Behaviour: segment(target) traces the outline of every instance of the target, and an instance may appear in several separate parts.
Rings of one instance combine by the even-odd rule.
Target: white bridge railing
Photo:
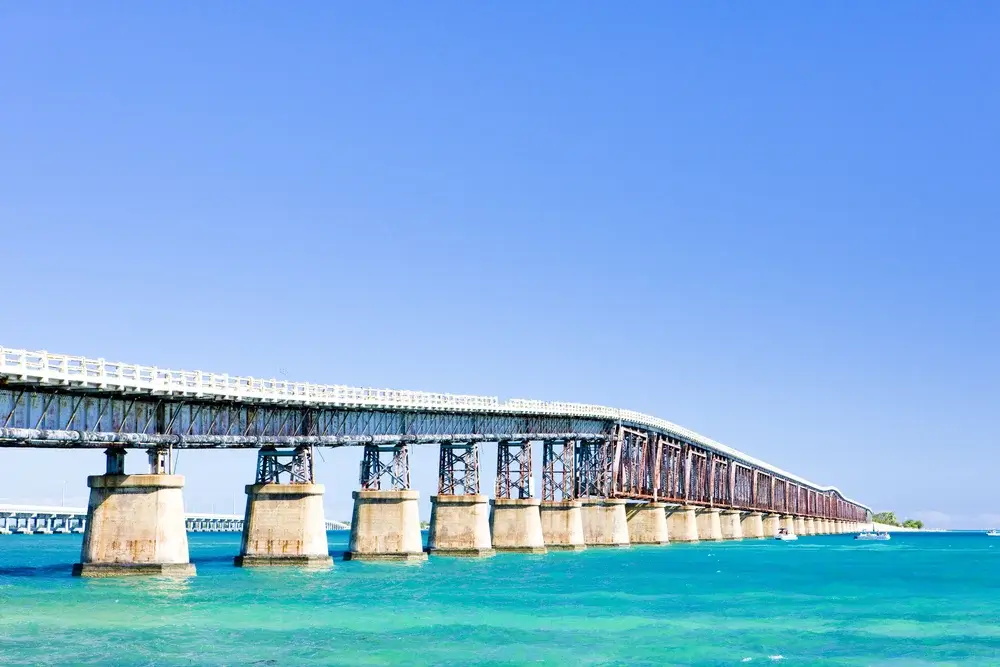
[[[629,410],[586,404],[519,399],[510,399],[502,403],[495,397],[301,383],[196,371],[181,371],[74,356],[0,347],[0,377],[12,377],[20,381],[59,385],[142,392],[153,394],[198,397],[214,397],[220,399],[270,403],[390,409],[565,416],[623,422],[658,429],[819,490],[840,492],[835,487],[818,485],[669,421]]]

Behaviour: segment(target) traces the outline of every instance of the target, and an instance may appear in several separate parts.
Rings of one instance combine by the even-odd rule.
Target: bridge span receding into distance
[[[427,555],[486,556],[502,550],[541,553],[547,550],[767,537],[783,530],[808,535],[852,531],[872,515],[869,507],[845,497],[836,487],[819,485],[666,420],[623,409],[571,403],[325,385],[167,369],[0,347],[0,448],[104,448],[107,470],[87,478],[91,496],[78,575],[97,576],[143,573],[192,573],[184,530],[182,476],[174,474],[174,450],[194,448],[257,448],[255,483],[246,486],[247,505],[238,565],[329,565],[322,501],[324,487],[314,479],[315,447],[362,446],[359,488],[355,492],[348,559],[419,560]],[[438,445],[439,479],[426,550],[420,534],[416,491],[410,485],[409,456],[418,445]],[[493,500],[481,494],[479,444],[497,443],[496,482]],[[125,474],[124,458],[130,448],[148,452],[149,474]],[[542,443],[541,498],[534,497],[532,443]]]

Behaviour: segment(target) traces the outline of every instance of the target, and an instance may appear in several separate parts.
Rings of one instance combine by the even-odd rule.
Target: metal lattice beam
[[[575,456],[576,444],[574,440],[546,440],[543,444],[542,489],[542,501],[554,501],[571,500],[575,498]]]
[[[515,442],[501,441],[498,446],[496,484],[495,491],[496,498],[507,499],[525,499],[533,497],[532,486],[532,459],[530,442],[526,441]]]
[[[260,449],[258,453],[256,477],[256,484],[279,484],[283,483],[302,484],[310,484],[314,482],[314,458],[312,448],[303,446],[298,447],[293,450],[280,450],[272,446],[267,446]],[[286,476],[285,480],[282,479],[282,474]]]
[[[473,443],[456,444],[452,443],[442,443],[440,447],[439,466],[439,495],[478,495],[480,490],[479,459],[479,449],[477,444]]]
[[[406,490],[410,488],[410,476],[408,450],[406,445],[383,446],[373,445],[366,445],[361,465],[360,482],[361,488],[365,490]]]

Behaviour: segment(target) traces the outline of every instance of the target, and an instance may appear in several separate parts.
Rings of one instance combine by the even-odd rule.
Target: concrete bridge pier
[[[794,517],[790,515],[782,515],[780,519],[780,527],[786,530],[790,533],[796,534],[794,521]]]
[[[805,518],[801,516],[795,516],[793,522],[796,535],[805,535]]]
[[[581,498],[584,538],[586,546],[604,546],[625,547],[630,545],[630,533],[626,510],[627,501],[623,499],[605,498]]]
[[[765,538],[771,538],[776,536],[780,527],[780,515],[773,513],[768,513],[763,515],[763,530]]]
[[[723,540],[741,540],[743,537],[743,532],[741,520],[741,513],[737,510],[723,510],[720,514],[721,529]]]
[[[804,521],[804,528],[803,535],[816,535],[815,520],[811,517],[806,517]]]
[[[699,536],[696,509],[694,506],[671,506],[666,509],[667,522],[668,526],[668,534],[673,542],[699,542]]]
[[[552,501],[542,500],[540,506],[540,519],[545,547],[550,550],[567,550],[578,551],[586,549],[586,544],[584,536],[582,512],[582,503],[578,500],[568,500]]]
[[[431,496],[431,514],[427,552],[433,555],[446,555],[468,557],[486,557],[496,555],[491,542],[488,499],[479,493],[479,454],[478,445],[474,443],[457,444],[453,443],[441,443],[440,448],[438,496]]]
[[[406,444],[394,445],[366,445],[361,468],[361,489],[352,493],[354,504],[349,545],[344,560],[411,561],[426,560],[427,556],[423,549],[418,510],[419,492],[410,489],[409,461]]]
[[[503,441],[498,444],[498,451],[495,499],[491,501],[490,524],[493,548],[499,552],[513,552],[541,554],[547,552],[541,522],[540,501],[533,497],[531,470],[531,443]]]
[[[665,509],[666,505],[660,502],[651,502],[643,504],[633,503],[626,505],[626,514],[629,543],[637,545],[665,545],[669,543],[669,534]]]
[[[259,450],[255,483],[245,487],[247,498],[243,527],[240,553],[234,560],[234,565],[242,567],[267,566],[295,566],[322,567],[332,565],[327,539],[323,502],[324,486],[314,483],[314,460],[312,447],[301,446],[291,450],[279,450],[272,446],[266,446]],[[287,481],[282,482],[282,475],[287,475]]]
[[[543,443],[542,498],[539,510],[544,543],[547,549],[580,551],[586,548],[583,525],[582,502],[575,498],[576,491],[576,467],[575,462],[576,442],[572,440],[551,440]]]
[[[759,539],[764,538],[763,516],[761,512],[747,512],[742,514],[741,525],[744,538]]]
[[[701,508],[696,511],[696,520],[699,540],[706,541],[721,541],[723,538],[721,524],[720,511],[718,508],[710,507],[708,508]]]
[[[125,448],[110,448],[106,451],[107,465],[105,475],[88,476],[90,494],[80,562],[73,567],[73,575],[88,577],[108,577],[126,575],[159,575],[188,576],[195,574],[195,567],[190,563],[182,497],[183,476],[169,474],[171,457],[166,449],[149,449],[150,474],[127,475],[124,471]]]

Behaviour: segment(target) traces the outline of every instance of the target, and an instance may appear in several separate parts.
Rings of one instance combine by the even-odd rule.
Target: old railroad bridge
[[[0,347],[0,447],[105,448],[108,465],[104,474],[88,476],[90,495],[81,560],[73,572],[87,576],[156,573],[191,574],[182,499],[183,477],[172,473],[173,450],[189,448],[258,448],[255,482],[246,487],[247,501],[238,565],[329,565],[321,486],[314,480],[315,447],[363,446],[359,488],[355,492],[348,559],[420,559],[429,554],[487,556],[499,551],[543,552],[552,549],[767,537],[782,528],[804,535],[853,531],[870,516],[870,509],[843,496],[836,488],[816,484],[667,421],[628,410],[581,404],[487,397],[309,384],[142,366]],[[422,543],[417,511],[418,492],[410,487],[409,456],[416,445],[439,446],[439,476],[426,551]],[[497,442],[495,498],[481,494],[479,443]],[[127,449],[147,450],[149,474],[124,474],[124,459]],[[532,442],[542,442],[541,498],[534,497],[532,483]]]

